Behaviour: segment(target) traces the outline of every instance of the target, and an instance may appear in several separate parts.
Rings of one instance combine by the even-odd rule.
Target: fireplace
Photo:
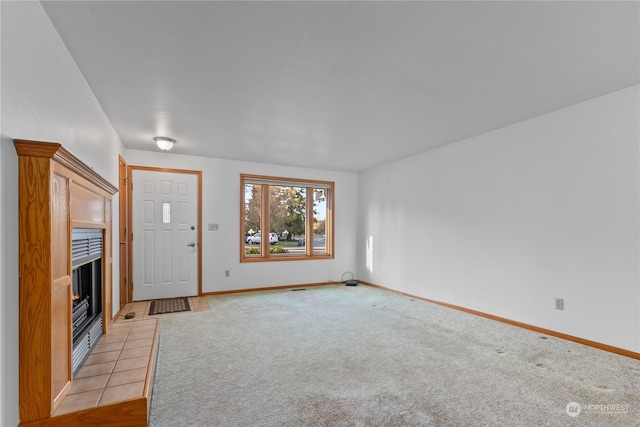
[[[72,411],[55,420],[51,418],[70,391],[74,383],[73,372],[79,368],[103,332],[107,333],[113,321],[112,290],[112,197],[119,190],[58,143],[21,140],[14,140],[19,166],[19,279],[19,381],[18,396],[21,425],[53,425],[61,422],[67,425],[100,424],[92,421],[95,414],[105,415],[98,411]],[[94,312],[76,313],[76,339],[73,343],[73,294],[73,269],[101,257],[102,261],[97,263],[90,276],[98,276],[101,280],[101,291],[89,290],[93,295],[85,305],[99,297],[102,301],[102,318]],[[101,234],[102,243],[97,245],[99,249],[72,256],[72,245],[79,248],[79,240],[94,242],[93,233]],[[86,315],[89,322],[79,326],[78,318]],[[88,233],[74,233],[72,227],[84,228]],[[77,284],[83,277],[79,270],[76,274]]]
[[[102,277],[103,229],[72,229],[72,335],[73,339],[72,366],[74,376],[87,358],[90,352],[102,335],[103,328],[102,297]]]

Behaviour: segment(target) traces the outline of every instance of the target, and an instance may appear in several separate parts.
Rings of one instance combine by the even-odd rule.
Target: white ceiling
[[[640,83],[640,2],[327,2],[43,1],[45,9],[127,149],[156,150],[151,137],[162,135],[178,139],[174,153],[344,171],[361,171]]]

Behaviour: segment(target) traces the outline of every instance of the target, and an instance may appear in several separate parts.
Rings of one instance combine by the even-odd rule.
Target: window
[[[168,202],[163,202],[162,205],[162,209],[163,215],[162,222],[165,224],[169,224],[171,221],[171,204]]]
[[[242,174],[241,179],[241,262],[322,259],[333,258],[333,199],[334,183],[330,182],[248,175]]]

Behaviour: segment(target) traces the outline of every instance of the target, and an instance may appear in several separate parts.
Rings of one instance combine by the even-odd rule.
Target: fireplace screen
[[[73,346],[73,369],[75,374],[99,339],[102,334],[102,275],[103,229],[72,229],[72,304]]]
[[[95,317],[101,313],[102,305],[102,285],[101,281],[102,277],[102,258],[97,258],[73,269],[72,277],[73,291],[73,309],[72,313],[73,325],[73,336],[74,340]]]

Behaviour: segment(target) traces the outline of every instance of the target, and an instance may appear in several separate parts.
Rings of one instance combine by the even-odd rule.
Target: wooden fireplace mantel
[[[117,189],[58,143],[16,140],[14,144],[19,157],[19,242],[20,266],[19,317],[19,403],[21,425],[50,418],[71,387],[72,381],[72,325],[71,230],[77,227],[103,229],[103,329],[105,334],[112,323],[112,285],[111,200]]]

